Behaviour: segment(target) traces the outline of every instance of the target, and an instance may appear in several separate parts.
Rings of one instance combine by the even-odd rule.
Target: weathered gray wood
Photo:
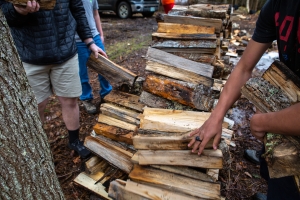
[[[211,64],[215,58],[215,55],[208,54],[196,53],[179,52],[169,52],[172,54],[183,58],[197,62],[203,63],[207,63]]]
[[[222,25],[222,20],[220,19],[205,18],[201,17],[185,16],[167,15],[165,15],[164,18],[164,22],[167,23],[172,23],[185,24],[203,26],[210,26],[215,28],[215,33],[220,33]]]
[[[98,58],[96,58],[92,53],[87,62],[87,66],[103,76],[109,83],[115,87],[122,86],[120,85],[126,84],[131,86],[135,83],[134,82],[137,77],[138,76],[127,69],[120,66],[114,63],[107,58],[99,54]]]
[[[56,3],[56,0],[37,0],[37,4],[38,2],[40,6],[40,9],[51,10],[55,7]],[[28,1],[26,0],[5,0],[15,5],[26,6]]]
[[[173,66],[177,68],[192,72],[197,74],[211,78],[212,76],[213,70],[213,66],[206,64],[199,63],[186,59],[182,58],[166,52],[153,48],[148,48],[147,55],[147,59],[153,61],[163,64]]]

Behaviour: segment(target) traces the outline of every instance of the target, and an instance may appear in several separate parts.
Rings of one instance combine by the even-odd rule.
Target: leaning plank
[[[97,72],[97,73],[102,75],[106,80],[110,82],[110,84],[116,87],[126,84],[131,86],[134,84],[135,80],[138,76],[127,69],[126,69],[114,63],[108,59],[103,56],[99,54],[98,58],[95,58],[95,56],[91,54],[87,62],[87,67],[91,68]]]
[[[222,154],[221,150],[203,150],[202,155],[198,157],[197,153],[193,153],[189,150],[138,150],[139,154],[139,164],[142,165],[174,165],[185,166],[205,168],[214,169],[222,169],[223,165]]]
[[[151,167],[158,169],[160,169],[169,172],[181,175],[191,178],[204,181],[207,182],[215,182],[215,180],[209,175],[196,170],[188,167],[182,166],[176,166],[158,165],[151,165]],[[218,170],[217,168],[216,170]]]
[[[106,124],[128,130],[135,131],[137,130],[137,126],[123,121],[119,120],[115,118],[111,117],[101,114],[99,114],[98,118],[98,122]]]
[[[162,33],[154,32],[156,33],[152,33],[152,40],[167,39],[171,39],[188,40],[213,40],[213,41],[217,39],[216,34],[187,34],[169,33]]]
[[[199,199],[220,199],[220,185],[218,184],[205,182],[190,178],[164,171],[155,169],[148,167],[143,167],[135,164],[134,168],[129,175],[130,179],[134,181],[147,184],[165,189],[169,189],[172,191],[179,192],[193,196]]]
[[[293,103],[298,102],[300,101],[300,78],[297,76],[282,63],[278,61],[274,61],[270,67],[264,72],[263,77],[264,79],[268,81],[272,84],[280,88],[289,98]]]
[[[132,153],[110,144],[98,138],[90,136],[89,136],[85,138],[85,140],[84,145],[89,149],[99,156],[103,158],[115,166],[127,173],[129,173],[131,170],[133,166],[130,159],[133,155]]]
[[[148,62],[147,60],[146,70],[149,71],[172,78],[188,82],[195,84],[202,84],[208,87],[211,87],[213,84],[213,79],[205,76],[200,75],[190,71],[175,67],[170,65],[162,64],[161,63],[149,60]]]
[[[118,119],[122,121],[137,125],[140,123],[138,118],[140,114],[140,113],[137,112],[132,110],[127,109],[123,107],[118,106],[108,103],[102,103],[100,109],[101,113],[108,116]]]
[[[198,84],[194,84],[173,79],[160,76],[148,75],[143,85],[144,90],[153,94],[170,100],[178,102],[184,105],[186,105],[199,110],[208,111],[212,108],[213,103],[212,92],[211,88],[204,85]]]
[[[207,63],[211,64],[214,60],[215,59],[215,55],[208,54],[196,53],[179,52],[170,52],[173,54],[180,57],[193,61],[203,63]]]
[[[133,136],[133,132],[126,130],[121,129],[117,127],[104,124],[100,123],[97,123],[93,128],[93,129],[97,135],[101,135],[115,141],[122,142],[129,144],[133,144],[132,138]]]
[[[85,172],[81,172],[74,180],[74,182],[97,194],[103,198],[104,199],[110,200],[112,199],[108,197],[108,193],[105,191],[105,187],[100,183],[94,184],[96,182],[91,178]]]
[[[139,195],[132,192],[126,190],[125,188],[126,182],[122,183],[122,181],[120,180],[117,180],[110,182],[110,188],[109,186],[108,196],[115,200],[150,200],[150,199]]]
[[[37,3],[39,3],[40,9],[51,10],[55,7],[56,3],[56,0],[37,0]],[[6,0],[6,1],[11,3],[15,5],[25,6],[26,7],[28,1],[26,0]]]
[[[123,92],[115,90],[114,90],[104,97],[104,102],[115,104],[131,109],[135,110],[139,112],[142,112],[145,105],[139,102],[139,96]]]
[[[193,25],[180,24],[170,23],[163,23],[159,22],[157,32],[160,33],[168,33],[187,34],[213,34],[215,33],[215,29],[214,27],[210,27]]]
[[[212,66],[208,64],[195,62],[166,52],[153,48],[149,47],[147,53],[147,59],[153,61],[170,66],[173,66],[174,68],[189,71],[199,75],[205,76],[211,78],[213,73],[213,66]]]
[[[167,23],[174,23],[192,25],[201,26],[214,27],[216,33],[220,33],[222,25],[222,20],[220,19],[205,18],[201,17],[185,16],[167,15],[165,15],[164,18],[164,22]]]
[[[125,187],[126,190],[144,197],[151,199],[170,200],[170,199],[175,200],[197,200],[197,198],[192,196],[183,194],[182,193],[174,192],[169,190],[158,188],[160,187],[155,187],[144,184],[139,183],[128,180]]]

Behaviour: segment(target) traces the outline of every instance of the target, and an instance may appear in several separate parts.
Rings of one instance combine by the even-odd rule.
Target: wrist
[[[93,44],[95,44],[95,41],[94,40],[90,41],[90,42],[86,44],[87,48],[88,48]]]

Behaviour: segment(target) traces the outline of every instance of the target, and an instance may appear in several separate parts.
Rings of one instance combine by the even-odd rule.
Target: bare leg
[[[49,99],[48,98],[46,99],[40,103],[38,104],[38,108],[39,114],[42,124],[46,121],[45,120],[44,112],[46,108],[47,102],[48,104]]]
[[[79,107],[77,102],[77,98],[62,97],[58,97],[62,107],[62,111],[63,119],[68,130],[75,130],[79,129],[80,125],[79,124]]]

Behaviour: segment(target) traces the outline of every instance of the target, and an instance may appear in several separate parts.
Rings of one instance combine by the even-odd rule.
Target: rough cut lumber
[[[133,133],[133,132],[126,131],[116,127],[100,123],[97,123],[93,128],[93,129],[97,135],[101,135],[115,141],[122,142],[129,144],[133,144],[132,138],[134,134]]]
[[[163,23],[159,22],[157,32],[160,33],[167,33],[186,34],[213,34],[215,33],[215,29],[214,27],[210,27],[193,25],[180,24],[170,23]]]
[[[215,58],[215,55],[207,54],[198,53],[176,52],[171,52],[171,54],[187,59],[193,61],[203,63],[207,63],[211,64]]]
[[[127,173],[128,173],[132,170],[133,165],[130,160],[133,155],[131,152],[127,151],[116,146],[108,143],[104,141],[97,137],[88,136],[85,139],[84,145],[90,150],[94,152],[94,153],[108,161],[110,163]]]
[[[56,0],[37,0],[38,4],[39,2],[40,8],[40,9],[51,10],[55,7],[56,3]],[[6,1],[11,3],[15,5],[26,6],[28,1],[26,0],[6,0]]]
[[[201,63],[199,63],[186,59],[174,55],[154,48],[149,47],[147,53],[147,59],[153,61],[160,63],[165,65],[172,66],[176,69],[179,69],[189,71],[199,75],[205,76],[211,78],[213,73],[213,66],[207,64]]]
[[[206,111],[210,111],[212,107],[213,103],[212,92],[211,88],[204,85],[198,84],[194,84],[160,76],[148,75],[143,85],[143,89],[148,92],[161,97],[174,101],[181,103],[181,104],[189,106],[196,109]]]
[[[81,172],[74,180],[74,182],[97,194],[103,198],[103,199],[107,200],[111,200],[112,199],[108,197],[108,193],[105,191],[105,187],[100,183],[94,184],[96,182],[91,178],[85,172]]]
[[[182,166],[176,166],[158,165],[149,165],[154,168],[163,170],[169,172],[185,176],[191,178],[201,180],[207,182],[215,182],[215,181],[211,176],[196,170],[188,167]],[[215,169],[213,170],[217,170],[219,169]]]
[[[120,120],[126,122],[136,125],[140,124],[138,116],[141,114],[137,112],[132,110],[127,109],[123,107],[118,106],[108,103],[102,103],[100,109],[101,113],[107,116],[109,116]]]
[[[130,130],[135,132],[137,130],[137,126],[123,121],[119,120],[115,118],[111,117],[101,114],[99,114],[98,118],[98,122],[106,124],[113,126],[115,126],[123,129]]]
[[[152,94],[145,91],[143,91],[140,96],[140,97],[139,101],[149,107],[155,108],[159,108],[177,110],[192,110],[192,108],[181,104],[177,102],[169,100],[166,99]]]
[[[107,58],[99,54],[98,58],[96,58],[92,53],[87,62],[87,66],[92,69],[96,71],[97,73],[102,75],[107,81],[109,81],[112,86],[116,87],[120,86],[124,84],[131,86],[133,86],[134,83],[137,77],[138,76],[127,69],[120,66],[114,63]]]
[[[200,157],[197,153],[193,153],[189,150],[138,150],[138,157],[140,165],[174,165],[185,166],[205,168],[214,169],[223,169],[223,163],[222,154],[221,150],[205,150],[204,149]]]
[[[120,180],[116,180],[111,182],[110,183],[110,188],[109,186],[108,196],[115,200],[150,200],[149,198],[143,197],[139,195],[132,192],[126,190],[125,188],[126,182],[122,183],[122,181]]]
[[[213,79],[205,76],[200,75],[190,71],[179,68],[173,66],[162,64],[161,63],[149,60],[148,62],[147,60],[146,70],[149,71],[165,76],[179,80],[195,84],[202,84],[208,87],[211,87],[213,84]]]
[[[169,33],[162,33],[154,32],[156,33],[152,33],[152,40],[157,41],[155,40],[166,39],[171,39],[188,40],[210,40],[214,41],[217,40],[216,34],[187,34]]]
[[[222,25],[222,20],[220,19],[204,18],[200,17],[186,16],[166,15],[164,17],[164,22],[167,23],[172,23],[183,24],[200,26],[213,27],[215,28],[215,33],[220,33]]]
[[[126,190],[144,197],[151,199],[170,200],[170,199],[175,200],[198,200],[195,197],[172,191],[151,186],[144,184],[138,183],[128,180],[125,187]]]
[[[142,112],[145,105],[139,103],[139,96],[123,92],[114,90],[104,97],[104,102],[115,104],[131,109],[141,112]]]
[[[193,196],[199,199],[220,199],[220,186],[219,184],[204,182],[194,179],[175,174],[160,170],[155,169],[148,167],[143,167],[135,164],[134,168],[129,175],[130,179],[136,182],[143,183],[165,189],[168,189],[172,191],[179,192]]]
[[[298,102],[300,101],[300,78],[297,76],[289,69],[282,63],[278,61],[274,61],[270,67],[264,72],[263,77],[264,79],[268,81],[272,84],[280,88],[289,98],[293,103]]]

